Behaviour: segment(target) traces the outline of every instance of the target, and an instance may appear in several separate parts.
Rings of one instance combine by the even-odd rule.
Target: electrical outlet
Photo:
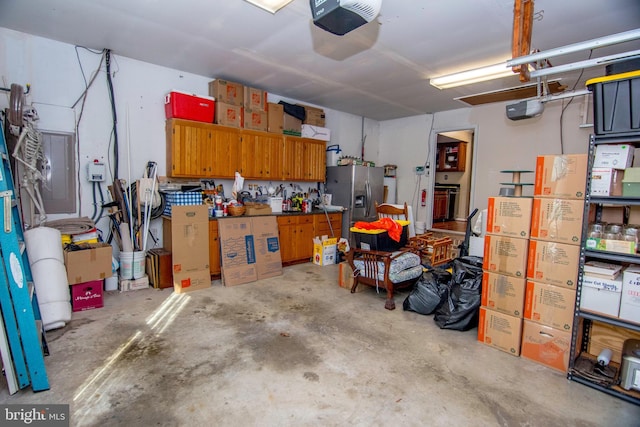
[[[423,166],[417,166],[416,165],[415,170],[416,175],[424,175],[425,173],[425,167]]]

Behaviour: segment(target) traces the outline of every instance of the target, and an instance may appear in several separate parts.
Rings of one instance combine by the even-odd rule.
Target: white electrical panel
[[[88,181],[93,182],[100,182],[105,181],[106,168],[104,163],[96,162],[90,162],[87,166],[87,177]]]

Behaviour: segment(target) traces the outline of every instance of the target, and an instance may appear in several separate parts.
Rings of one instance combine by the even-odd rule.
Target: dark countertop
[[[249,217],[262,216],[282,216],[301,215],[305,215],[324,214],[325,211],[320,209],[313,209],[311,213],[306,213],[298,211],[294,211],[277,213],[272,213],[261,215],[249,215],[231,216],[231,215],[220,217],[209,217],[210,220],[215,220],[233,218]],[[344,212],[328,211],[326,213],[342,213]]]

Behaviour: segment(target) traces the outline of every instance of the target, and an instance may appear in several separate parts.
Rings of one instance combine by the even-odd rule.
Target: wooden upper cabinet
[[[241,134],[242,146],[241,163],[242,165],[241,172],[245,178],[283,180],[283,156],[284,144],[282,135],[265,133],[264,132],[243,130]]]
[[[437,172],[464,172],[466,164],[466,153],[467,143],[463,142],[448,142],[446,143],[438,143],[437,158]]]
[[[206,177],[211,176],[212,171],[210,166],[211,152],[210,130],[206,123],[194,122],[174,119],[167,121],[166,125],[167,145],[167,175],[174,177]]]
[[[200,178],[224,178],[233,179],[236,171],[240,171],[245,178],[250,179],[293,181],[314,181],[323,182],[325,178],[326,156],[326,145],[325,141],[286,135],[249,130],[179,119],[168,119],[166,125],[167,175],[171,177]]]

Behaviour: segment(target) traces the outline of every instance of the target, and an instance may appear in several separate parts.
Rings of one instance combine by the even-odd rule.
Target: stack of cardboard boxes
[[[325,115],[323,109],[302,105],[296,106],[304,109],[304,121],[285,112],[282,104],[267,102],[267,91],[222,79],[217,79],[209,83],[209,95],[215,99],[215,112],[214,123],[227,126],[281,134],[283,133],[328,141],[330,137],[330,130],[325,127]]]
[[[566,373],[568,366],[579,263],[587,163],[587,154],[538,156],[533,199],[524,197],[515,198],[503,197],[490,198],[484,252],[483,293],[478,340],[514,355],[519,355]]]

